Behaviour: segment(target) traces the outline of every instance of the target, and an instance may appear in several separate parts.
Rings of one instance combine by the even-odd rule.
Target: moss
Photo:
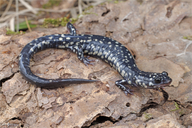
[[[107,0],[107,2],[112,2],[116,4],[119,4],[117,3],[121,2],[125,0]]]
[[[51,18],[46,18],[44,21],[42,26],[45,27],[55,27],[62,26],[66,26],[67,23],[70,22],[73,24],[74,23],[81,17],[79,16],[85,15],[92,14],[98,15],[96,13],[86,12],[87,11],[91,9],[92,8],[94,7],[92,6],[88,6],[90,7],[87,7],[81,15],[80,15],[79,14],[77,18],[70,18],[70,19],[66,17],[60,18],[55,18],[57,19]]]
[[[62,17],[64,18],[55,18],[57,19],[51,18],[46,18],[43,23],[43,27],[55,27],[62,26],[66,26],[66,24],[70,21],[72,24],[76,22],[78,20],[73,18],[70,19],[66,17]]]
[[[94,14],[97,16],[99,15],[96,13],[90,12],[88,11],[94,7],[92,6],[88,6],[90,7],[85,8],[81,15],[78,15],[78,19],[79,18],[83,15],[87,15]]]
[[[116,4],[120,2],[117,0],[114,1],[115,5]]]
[[[15,32],[9,29],[7,29],[6,35],[14,35],[23,34],[26,33],[22,31],[16,32]]]
[[[62,0],[50,0],[45,4],[41,6],[45,9],[50,8],[51,8],[51,7],[60,5],[60,4]]]
[[[92,5],[88,7],[83,10],[85,11],[89,10],[94,7]]]
[[[186,113],[185,109],[180,108],[178,104],[176,103],[178,102],[174,102],[175,106],[175,109],[171,110],[172,111],[177,111],[178,114],[180,114],[180,116]]]
[[[97,16],[99,15],[96,13],[87,12],[83,12],[82,15],[83,15],[95,14]],[[78,15],[78,17],[79,17],[79,16]]]

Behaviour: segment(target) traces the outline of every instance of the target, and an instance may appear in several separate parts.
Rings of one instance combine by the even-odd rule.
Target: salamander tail
[[[44,80],[44,82],[39,83],[35,83],[38,87],[50,89],[56,88],[65,87],[71,84],[77,84],[88,83],[97,82],[100,80],[96,80],[82,79],[74,78],[71,78],[67,79],[48,79]]]

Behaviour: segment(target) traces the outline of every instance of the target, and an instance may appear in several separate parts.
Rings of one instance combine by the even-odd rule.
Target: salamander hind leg
[[[83,52],[77,52],[77,55],[80,60],[87,66],[90,64],[91,65],[93,65],[93,63],[90,63],[94,61],[94,60],[89,59],[89,56],[87,57],[84,56]]]
[[[89,56],[85,57],[84,56],[82,60],[83,62],[87,67],[88,64],[93,65],[93,63],[90,63],[95,61],[91,59],[89,59]]]
[[[77,52],[77,56],[79,60],[81,60],[87,67],[89,64],[92,65],[94,64],[92,63],[91,62],[95,61],[90,59],[89,60],[89,56],[85,57],[84,54],[84,53],[82,49],[83,48],[75,48],[75,49]]]
[[[127,87],[124,85],[122,84],[127,84],[127,81],[125,80],[119,80],[115,82],[116,86],[119,87],[123,92],[124,90],[124,92],[126,95],[129,94],[133,95],[132,90],[128,87]]]

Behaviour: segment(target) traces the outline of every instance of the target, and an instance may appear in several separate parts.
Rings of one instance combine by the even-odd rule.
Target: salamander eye
[[[156,83],[154,84],[158,84],[161,83],[161,78],[157,77],[159,78],[155,78],[154,82]]]
[[[162,74],[168,76],[168,73],[164,71],[163,70]]]

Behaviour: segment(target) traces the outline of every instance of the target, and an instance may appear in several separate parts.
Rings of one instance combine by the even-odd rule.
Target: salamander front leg
[[[123,92],[124,90],[124,92],[126,95],[129,94],[133,95],[132,91],[131,93],[132,90],[128,87],[127,87],[122,84],[127,84],[127,81],[125,80],[119,80],[115,82],[117,87],[119,87]]]
[[[69,21],[67,24],[67,28],[71,35],[76,35],[76,29]]]

